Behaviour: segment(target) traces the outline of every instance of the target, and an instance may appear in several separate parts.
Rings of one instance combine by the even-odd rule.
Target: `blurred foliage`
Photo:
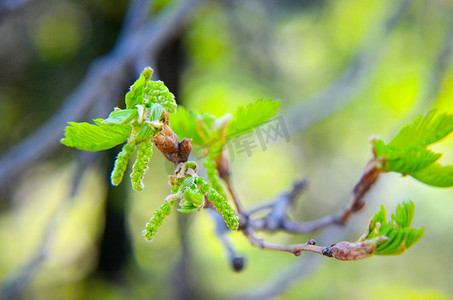
[[[280,112],[314,94],[338,76],[349,64],[363,43],[371,43],[383,21],[394,9],[394,1],[314,0],[251,1],[209,1],[200,6],[184,34],[184,49],[186,57],[179,100],[189,109],[211,113],[217,117],[260,98],[283,99]],[[452,23],[452,1],[415,0],[388,39],[376,42],[385,44],[377,68],[364,88],[346,107],[303,132],[291,136],[290,143],[283,139],[263,150],[258,142],[250,155],[236,152],[232,163],[232,180],[246,207],[253,207],[289,188],[293,179],[305,177],[310,181],[310,188],[290,214],[298,220],[310,220],[334,211],[347,203],[352,187],[372,154],[368,142],[372,134],[380,134],[385,141],[394,136],[399,128],[430,108],[453,113],[453,64],[451,58],[444,63],[445,69],[433,98],[424,98],[434,71],[434,64],[443,48]],[[168,165],[160,155],[151,157],[152,168],[145,179],[148,192],[136,193],[128,186],[131,198],[127,205],[127,222],[133,246],[133,257],[122,275],[113,282],[92,274],[98,259],[99,240],[103,225],[107,171],[95,163],[85,175],[76,197],[67,201],[74,169],[74,152],[66,148],[26,173],[24,179],[15,184],[8,208],[0,211],[0,282],[10,277],[24,264],[39,244],[53,212],[63,205],[49,255],[36,277],[24,292],[23,297],[35,299],[128,299],[171,298],[173,272],[181,255],[177,220],[169,217],[153,244],[144,243],[140,232],[149,217],[169,192],[167,183]],[[0,20],[0,111],[0,151],[7,150],[50,118],[81,79],[94,59],[110,51],[115,42],[128,1],[63,1],[33,1],[19,11]],[[423,239],[401,257],[374,257],[354,264],[325,259],[317,270],[282,294],[278,299],[363,299],[451,299],[453,294],[450,251],[453,247],[452,190],[430,187],[391,172],[382,177],[367,198],[368,206],[341,231],[349,235],[333,240],[318,240],[319,245],[357,237],[381,204],[393,212],[398,203],[412,199],[418,208],[413,227],[427,227]],[[197,287],[206,295],[224,296],[232,291],[239,292],[257,288],[278,274],[279,270],[315,256],[306,253],[300,258],[253,248],[239,232],[230,237],[247,261],[246,269],[238,274],[231,271],[223,249],[213,233],[215,229],[208,214],[196,211],[190,220],[191,258],[188,263]],[[295,243],[313,237],[278,234],[263,234],[270,242]],[[437,152],[453,153],[453,140],[432,147]],[[153,11],[157,11],[172,1],[155,1]],[[445,165],[453,162],[450,154],[439,160]]]

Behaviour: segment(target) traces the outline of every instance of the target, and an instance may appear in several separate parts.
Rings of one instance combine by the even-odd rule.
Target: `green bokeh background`
[[[242,1],[206,1],[196,8],[180,37],[180,48],[184,61],[180,79],[178,101],[189,109],[221,115],[260,98],[280,99],[282,104],[278,115],[314,95],[339,76],[363,47],[382,47],[377,64],[358,93],[337,111],[304,130],[292,134],[290,142],[280,139],[264,151],[257,146],[251,156],[237,152],[232,164],[233,184],[246,207],[254,207],[289,189],[294,179],[307,178],[310,187],[290,213],[294,219],[308,221],[335,211],[347,204],[352,189],[371,155],[369,138],[376,133],[388,141],[403,124],[433,108],[453,113],[453,60],[449,56],[442,64],[443,71],[433,93],[427,96],[436,67],[435,63],[447,43],[452,44],[453,2],[438,0],[413,0],[388,38],[380,37],[383,21],[394,12],[399,1],[381,0],[355,1],[263,1]],[[60,146],[57,152],[29,168],[0,200],[0,282],[6,283],[27,263],[42,239],[49,220],[56,220],[48,254],[34,277],[20,295],[25,299],[172,299],[181,284],[173,279],[172,273],[181,256],[181,245],[176,212],[169,216],[153,243],[146,243],[141,236],[144,225],[169,192],[167,181],[169,165],[158,152],[153,156],[143,192],[133,192],[128,181],[123,182],[129,196],[125,200],[126,225],[132,248],[131,256],[113,279],[98,272],[99,247],[104,224],[108,172],[103,157],[91,166],[81,179],[81,185],[75,197],[67,199],[76,165],[77,150]],[[188,236],[191,256],[188,260],[189,276],[200,296],[209,299],[229,298],[233,294],[259,290],[282,271],[303,259],[317,261],[314,270],[300,268],[300,274],[307,274],[276,298],[286,299],[453,299],[453,259],[453,190],[430,187],[396,174],[384,174],[366,198],[368,205],[343,228],[328,229],[326,235],[262,234],[267,240],[280,243],[298,243],[314,237],[321,246],[344,240],[356,240],[366,229],[370,217],[383,203],[389,212],[394,211],[398,203],[412,199],[416,207],[414,227],[427,227],[423,239],[402,256],[373,258],[356,262],[340,262],[306,253],[299,257],[256,249],[239,233],[231,234],[232,241],[246,261],[246,269],[235,274],[229,266],[224,250],[215,235],[212,220],[206,212],[193,213],[189,218]],[[0,18],[0,150],[5,151],[31,133],[52,116],[83,77],[92,61],[112,49],[128,5],[127,1],[31,1],[19,10]],[[453,138],[433,147],[444,154],[441,163],[453,163]],[[157,13],[173,1],[154,1],[151,11]]]

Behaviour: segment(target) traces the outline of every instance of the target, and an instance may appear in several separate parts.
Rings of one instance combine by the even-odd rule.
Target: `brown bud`
[[[179,144],[179,154],[181,161],[187,161],[189,155],[190,155],[192,148],[192,147],[191,143],[192,139],[188,139],[184,138]]]
[[[358,242],[354,243],[346,242],[341,242],[334,245],[330,248],[330,252],[333,257],[339,260],[343,260],[347,261],[364,259],[372,255],[376,247],[376,243],[370,243],[367,241],[363,242]]]

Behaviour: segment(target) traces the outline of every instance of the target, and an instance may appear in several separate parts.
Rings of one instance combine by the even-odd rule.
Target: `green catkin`
[[[197,177],[195,181],[196,184],[199,185],[200,189],[200,191],[204,194],[208,193],[211,187],[209,183],[207,183],[203,177]]]
[[[208,193],[208,200],[212,202],[216,209],[222,216],[228,227],[232,230],[237,230],[239,226],[238,219],[234,211],[226,200],[226,198],[222,196],[208,183],[207,183],[203,177],[197,177],[195,182],[199,187],[199,189],[203,195],[204,194]]]
[[[215,207],[221,214],[228,227],[232,230],[237,230],[239,226],[239,224],[237,216],[236,216],[234,211],[224,197],[223,197],[213,188],[211,188],[208,195],[208,200],[212,202]]]
[[[149,170],[148,166],[152,152],[152,143],[151,139],[147,139],[138,146],[137,157],[132,169],[132,172],[130,176],[132,184],[133,189],[137,191],[141,191],[144,189],[143,178],[144,174]]]
[[[143,230],[142,234],[144,238],[145,239],[151,242],[158,231],[158,229],[162,224],[166,216],[167,217],[171,212],[171,206],[166,200],[154,213],[153,215],[145,226],[145,230]]]
[[[219,180],[219,174],[217,170],[217,165],[213,156],[209,155],[207,157],[204,165],[206,169],[207,175],[208,178],[211,183],[213,188],[223,197],[226,198],[226,195],[223,189],[223,187]]]
[[[120,184],[121,182],[127,167],[128,160],[130,157],[135,147],[131,144],[128,143],[123,146],[122,151],[118,154],[114,164],[114,167],[111,174],[111,183],[116,186]]]
[[[171,93],[162,81],[149,81],[145,89],[148,95],[148,99],[149,103],[160,103],[163,108],[169,113],[175,113],[177,106],[174,95]]]

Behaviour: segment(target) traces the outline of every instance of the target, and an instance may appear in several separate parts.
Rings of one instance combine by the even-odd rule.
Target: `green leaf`
[[[144,89],[145,81],[146,81],[143,75],[138,78],[137,81],[130,87],[130,91],[126,93],[125,98],[126,107],[127,109],[131,109],[135,108],[136,105],[139,105],[144,103]]]
[[[187,138],[192,139],[192,144],[207,146],[211,144],[216,142],[218,137],[218,130],[215,125],[215,117],[210,114],[200,114],[193,112],[188,112],[184,107],[178,106],[177,112],[173,115],[170,116],[170,124],[172,129],[180,139]]]
[[[189,189],[187,189],[184,194],[184,198],[187,203],[194,205],[198,207],[199,207],[203,204],[204,200],[204,199],[203,195],[195,191],[193,191]]]
[[[144,123],[135,137],[133,141],[140,142],[147,139],[155,135],[156,130],[149,125],[150,124],[145,123],[145,125]]]
[[[387,225],[387,219],[385,207],[381,205],[380,211],[376,213],[375,214],[370,222],[368,233],[366,237],[367,240],[372,239],[377,237],[381,235],[385,232]]]
[[[162,115],[163,111],[163,109],[161,105],[157,104],[152,104],[150,111],[150,121],[159,121]]]
[[[177,209],[179,212],[185,213],[189,213],[193,211],[197,210],[201,207],[195,206],[192,204],[186,203],[182,205],[181,208]]]
[[[90,151],[99,151],[109,149],[126,141],[130,134],[131,129],[131,125],[108,125],[99,123],[100,119],[96,119],[95,122],[99,125],[95,125],[84,122],[83,123],[69,122],[69,126],[65,127],[65,138],[61,139],[60,142],[65,145],[70,147],[74,147],[81,150]]]
[[[362,241],[371,240],[377,241],[379,236],[387,238],[377,242],[374,254],[379,255],[398,255],[403,253],[419,240],[422,236],[424,232],[424,228],[420,229],[416,229],[410,228],[414,214],[415,207],[413,201],[397,205],[396,214],[393,214],[391,222],[387,223],[387,219],[384,207],[382,205],[379,212],[374,215],[370,223],[367,235],[363,239]]]
[[[379,169],[386,171],[392,171],[401,173],[404,175],[410,175],[420,181],[432,186],[443,187],[453,186],[452,167],[448,166],[444,167],[436,162],[441,158],[442,154],[433,152],[427,148],[429,145],[439,141],[449,135],[453,130],[453,115],[431,111],[425,116],[417,116],[412,123],[405,125],[391,142],[387,145],[380,139],[373,140],[374,145],[373,150],[377,160]]]
[[[111,112],[107,119],[103,120],[102,124],[112,125],[110,124],[126,124],[135,119],[138,117],[138,113],[137,109],[126,109],[122,110],[115,110]]]
[[[390,147],[401,148],[401,149],[417,147],[425,147],[439,141],[444,138],[453,131],[453,116],[446,113],[439,113],[434,110],[423,116],[421,115],[415,118],[413,122],[404,126],[394,139],[389,144]]]
[[[422,148],[402,149],[384,145],[383,141],[379,139],[373,141],[374,145],[374,151],[377,157],[382,157],[383,161],[380,170],[398,172],[404,174],[410,174],[426,168],[441,158],[442,154],[433,152],[427,149]]]
[[[414,216],[414,212],[415,208],[414,204],[411,200],[409,203],[405,203],[404,205],[400,204],[397,207],[396,211],[396,215],[392,213],[392,220],[394,224],[394,227],[405,228],[410,226],[412,222],[412,220]]]
[[[269,100],[257,100],[257,101],[244,107],[240,106],[232,118],[229,113],[217,119],[213,115],[208,113],[200,114],[193,112],[189,112],[182,107],[178,107],[177,111],[170,119],[171,127],[180,139],[185,138],[191,138],[193,144],[209,148],[211,153],[217,153],[225,146],[228,140],[250,131],[254,128],[266,122],[275,115],[280,103]]]
[[[226,129],[226,133],[227,139],[230,139],[251,131],[256,127],[266,122],[275,115],[276,112],[280,105],[280,103],[269,100],[259,100],[244,107],[242,106],[238,108],[230,122],[228,124]]]
[[[191,188],[195,181],[195,178],[193,176],[189,176],[185,178],[184,179],[184,180],[179,189],[180,189],[181,193],[185,193],[186,191],[187,190]]]
[[[144,102],[144,98],[145,92],[144,94],[145,84],[150,80],[153,73],[153,70],[148,67],[144,69],[144,70],[139,77],[130,88],[130,92],[126,93],[125,99],[126,107],[127,109],[131,109],[135,108],[136,105],[143,104]]]
[[[426,184],[437,187],[449,187],[453,186],[453,165],[443,166],[439,163],[435,163],[424,169],[417,172],[411,174],[411,176],[420,181]]]

